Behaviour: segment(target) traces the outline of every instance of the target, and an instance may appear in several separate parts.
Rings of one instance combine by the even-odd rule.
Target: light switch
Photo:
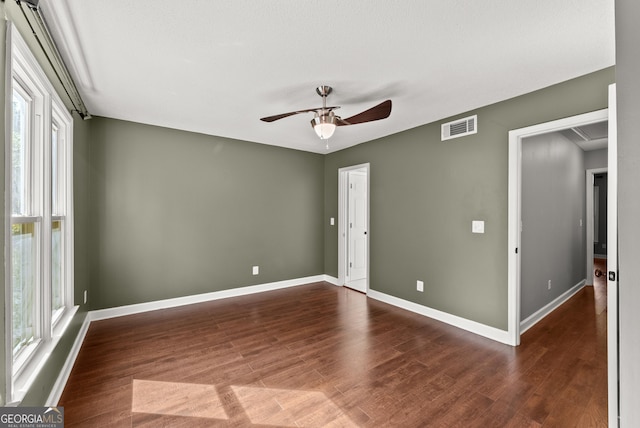
[[[479,233],[483,234],[484,232],[484,221],[481,221],[476,220],[472,221],[472,233]]]
[[[330,224],[332,227],[335,223],[335,221],[333,217],[331,217],[330,220]]]

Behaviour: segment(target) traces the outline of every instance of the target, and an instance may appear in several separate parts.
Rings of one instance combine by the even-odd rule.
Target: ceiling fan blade
[[[392,104],[391,100],[387,100],[371,108],[351,117],[339,120],[337,123],[338,126],[342,126],[351,125],[368,122],[384,119],[388,117],[391,112]]]
[[[351,125],[351,123],[347,122],[338,116],[335,117],[335,122],[337,126],[344,126]]]
[[[261,118],[260,120],[266,122],[271,122],[297,114],[312,112],[318,112],[324,109],[320,107],[318,108],[313,108],[301,110],[270,116]],[[331,111],[340,108],[339,106],[334,106],[330,107],[323,108],[327,111]]]

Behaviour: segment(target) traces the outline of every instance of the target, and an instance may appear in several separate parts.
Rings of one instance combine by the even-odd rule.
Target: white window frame
[[[7,384],[6,399],[7,404],[19,404],[42,368],[78,309],[73,300],[73,240],[73,119],[18,31],[11,22],[7,22],[7,64],[5,100],[5,240],[5,309],[7,314],[5,327],[6,371]],[[37,272],[38,289],[36,293],[39,305],[36,330],[38,336],[14,361],[13,348],[13,311],[11,225],[23,222],[37,222],[39,230]],[[14,82],[20,84],[21,88],[34,91],[35,111],[32,116],[37,118],[31,125],[34,155],[32,164],[34,195],[33,206],[27,215],[13,216],[11,211],[12,195],[12,140],[13,112],[12,103]],[[51,275],[51,248],[52,222],[58,219],[64,222],[64,234],[63,265],[61,269],[64,273],[63,308],[54,315],[52,311]],[[64,199],[63,214],[52,215],[52,199],[51,134],[54,121],[64,141]]]
[[[63,307],[60,311],[51,314],[51,322],[54,335],[61,335],[66,325],[65,320],[69,321],[68,309],[74,305],[73,294],[74,289],[73,266],[74,255],[73,248],[74,237],[73,228],[73,119],[70,113],[64,108],[64,104],[59,100],[52,104],[52,121],[48,134],[50,138],[54,123],[58,129],[58,145],[63,144],[62,150],[59,150],[58,156],[62,158],[64,173],[62,178],[64,182],[62,187],[58,189],[58,199],[64,202],[59,212],[53,212],[53,200],[48,210],[50,216],[49,227],[52,221],[63,221],[63,258],[64,262],[61,268],[65,284],[62,291]],[[51,302],[49,301],[48,309],[51,310]],[[77,310],[76,306],[73,313]]]

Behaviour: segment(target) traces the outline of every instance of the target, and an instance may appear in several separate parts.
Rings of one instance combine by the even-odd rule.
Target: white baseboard
[[[150,311],[227,298],[240,296],[296,286],[323,281],[339,286],[339,282],[337,278],[327,275],[318,275],[307,277],[263,284],[176,298],[93,311],[88,313],[60,374],[47,400],[50,405],[56,405],[59,401],[91,322],[111,318]],[[502,343],[508,344],[508,333],[505,331],[408,301],[373,290],[369,289],[366,296],[443,322]]]
[[[324,281],[336,286],[340,286],[343,284],[340,284],[338,278],[328,275],[324,274],[323,277]]]
[[[91,321],[100,320],[150,311],[227,298],[269,291],[324,281],[337,285],[338,279],[327,275],[317,275],[308,277],[262,284],[183,297],[106,309],[92,311],[88,313],[79,332],[63,367],[47,399],[47,405],[56,406],[60,399],[78,355],[83,342],[86,336]]]
[[[470,320],[425,306],[386,294],[375,290],[368,289],[367,296],[403,309],[434,319],[501,343],[510,344],[508,332],[503,330]]]
[[[57,406],[72,370],[88,330],[91,320],[90,313],[87,313],[69,354],[61,371],[46,401],[45,406]]]
[[[580,282],[545,306],[537,311],[526,319],[520,322],[520,334],[522,334],[534,325],[560,306],[584,287],[586,283],[586,279],[580,280]]]
[[[221,299],[229,298],[302,285],[316,282],[325,281],[325,275],[318,275],[307,277],[294,279],[224,290],[207,293],[149,302],[91,311],[91,321],[105,319],[162,309],[170,308]]]

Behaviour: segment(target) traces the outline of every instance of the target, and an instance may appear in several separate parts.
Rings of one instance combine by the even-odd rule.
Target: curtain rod
[[[71,76],[48,29],[48,28],[39,8],[39,4],[40,0],[16,0],[33,34],[61,84],[74,108],[81,118],[85,120],[90,119],[91,117]],[[26,4],[32,15],[31,20],[25,11],[22,3]],[[42,34],[42,38],[38,33],[34,27],[34,22]],[[51,52],[51,57],[48,53]]]

